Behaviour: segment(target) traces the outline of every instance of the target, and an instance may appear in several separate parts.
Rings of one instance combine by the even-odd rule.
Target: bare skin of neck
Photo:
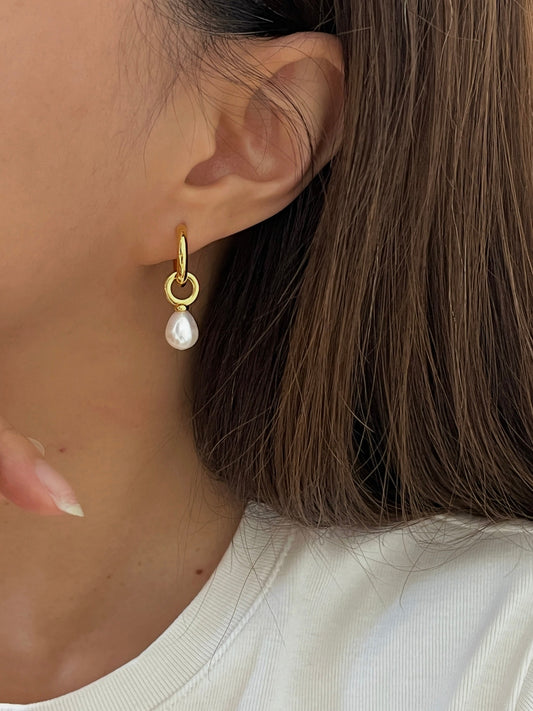
[[[213,484],[196,455],[190,419],[191,368],[195,351],[174,351],[164,339],[164,326],[172,311],[161,290],[172,264],[166,263],[131,275],[135,306],[122,294],[102,289],[84,303],[57,315],[41,329],[27,324],[17,332],[6,334],[0,359],[0,388],[3,414],[21,432],[44,442],[47,460],[71,483],[82,505],[86,517],[44,516],[22,510],[5,501],[0,504],[1,547],[0,552],[0,668],[0,703],[31,703],[62,695],[90,683],[132,659],[160,635],[200,591],[231,542],[244,509],[221,484]],[[190,256],[189,267],[203,286],[203,299],[191,308],[202,334],[202,316],[212,279],[226,246],[219,242]]]

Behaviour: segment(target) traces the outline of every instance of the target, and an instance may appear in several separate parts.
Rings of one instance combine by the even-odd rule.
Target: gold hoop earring
[[[174,348],[181,350],[189,349],[197,342],[199,333],[197,323],[187,307],[195,301],[199,293],[199,283],[195,276],[187,271],[187,251],[186,226],[182,223],[176,228],[177,246],[177,257],[174,261],[174,272],[167,277],[164,287],[164,291],[167,299],[174,307],[175,311],[170,317],[167,324],[165,334],[167,342]],[[184,299],[177,299],[171,291],[174,281],[183,286],[189,280],[192,286],[192,292],[190,296]]]

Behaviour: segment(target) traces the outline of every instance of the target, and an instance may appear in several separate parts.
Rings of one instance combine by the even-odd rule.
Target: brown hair
[[[533,131],[531,13],[514,0],[359,1],[345,0],[244,1],[160,0],[166,8],[165,22],[186,22],[197,30],[227,69],[233,59],[224,50],[224,37],[255,36],[258,41],[303,30],[335,33],[342,42],[345,61],[346,120],[342,145],[332,160],[285,210],[237,236],[230,249],[202,327],[195,377],[193,422],[198,453],[215,478],[226,482],[239,500],[264,502],[284,516],[309,526],[377,529],[446,512],[466,512],[495,521],[519,517],[533,520]]]

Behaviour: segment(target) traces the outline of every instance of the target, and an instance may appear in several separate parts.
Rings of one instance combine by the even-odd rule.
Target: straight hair
[[[170,64],[179,66],[175,39],[184,27],[192,29],[201,44],[193,55],[204,66],[246,82],[246,67],[236,65],[226,41],[247,37],[259,42],[305,30],[336,34],[342,43],[345,66],[345,117],[342,144],[333,158],[282,212],[234,237],[206,312],[194,373],[193,426],[198,455],[215,480],[225,482],[237,500],[264,502],[282,516],[307,526],[378,530],[444,513],[468,513],[494,523],[516,518],[533,520],[533,89],[532,12],[513,0],[330,0],[150,0],[165,28],[162,39]]]

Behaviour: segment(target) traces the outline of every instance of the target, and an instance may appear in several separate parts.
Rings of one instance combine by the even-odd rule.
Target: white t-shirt
[[[386,532],[345,534],[338,529],[310,531],[283,521],[266,507],[250,504],[228,549],[210,579],[179,617],[141,654],[100,679],[60,697],[31,704],[0,704],[0,710],[65,711],[424,711],[533,711],[533,523],[517,521],[477,532],[478,519],[467,515],[437,517]]]

